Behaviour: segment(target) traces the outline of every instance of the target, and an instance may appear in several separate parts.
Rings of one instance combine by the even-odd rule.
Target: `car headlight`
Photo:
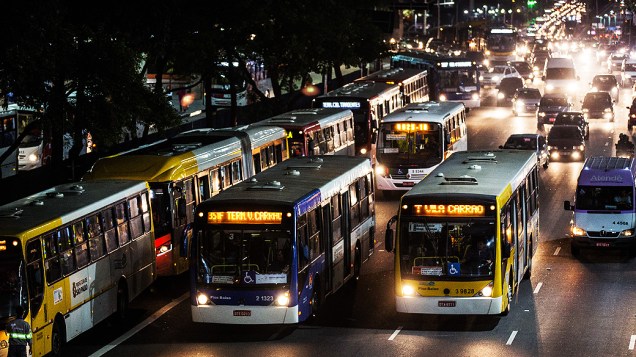
[[[485,80],[484,79],[484,78],[481,74],[479,77],[480,82],[481,81]]]
[[[156,249],[156,254],[157,256],[166,254],[167,253],[172,250],[172,245],[171,243],[167,243],[162,245]]]
[[[611,90],[611,92],[615,93],[619,90],[618,89],[617,87],[613,87]]]
[[[571,228],[571,232],[572,236],[576,236],[578,237],[587,235],[586,231],[585,230],[581,228],[576,226],[572,226]]]
[[[589,111],[589,109],[587,108],[583,108],[582,111],[584,113],[588,113]]]
[[[498,92],[497,97],[499,99],[503,99],[505,98],[505,94],[502,92]]]
[[[539,67],[538,66],[534,66],[533,69],[535,71],[539,71]]]
[[[579,146],[574,146],[573,149],[576,150],[582,151],[584,150],[584,146],[582,145],[577,145]]]
[[[516,104],[518,107],[523,107],[525,104],[523,100],[518,100],[517,99]]]
[[[363,155],[365,155],[367,153],[367,149],[365,148],[361,148],[360,150],[360,154]]]
[[[281,306],[288,306],[290,301],[290,296],[288,291],[286,291],[278,296],[276,299],[276,305]]]
[[[597,87],[593,87],[592,86],[591,91],[597,92],[598,90],[598,88]]]
[[[37,162],[39,158],[37,154],[36,154],[33,153],[28,156],[28,161],[31,162]]]
[[[554,90],[554,85],[552,84],[547,84],[546,86],[546,90],[550,90],[548,91]]]
[[[632,229],[626,229],[628,230],[621,231],[620,234],[621,237],[630,237],[634,235],[634,230]]]
[[[546,115],[546,113],[544,112],[539,112],[538,115],[540,117],[545,117]]]
[[[388,170],[385,166],[380,164],[376,164],[375,173],[379,176],[386,177],[388,174]]]
[[[483,63],[484,66],[488,67],[490,63],[488,59],[484,59],[482,63]],[[487,53],[489,54],[488,50]]]
[[[414,287],[411,285],[406,285],[406,284],[402,286],[402,292],[403,296],[415,296],[416,291]]]
[[[608,113],[612,112],[612,108],[605,108],[604,111],[606,113]]]
[[[548,145],[547,148],[547,150],[552,150],[556,148],[553,146]]]
[[[486,56],[490,56],[491,52],[488,50],[486,50],[485,53]]]
[[[447,100],[447,98],[445,94],[440,94],[439,96],[439,100],[442,102]]]
[[[631,119],[632,118],[636,118],[636,114],[630,114]]]
[[[496,81],[495,82],[499,80],[499,77],[497,76],[493,76],[492,79],[492,81]]]

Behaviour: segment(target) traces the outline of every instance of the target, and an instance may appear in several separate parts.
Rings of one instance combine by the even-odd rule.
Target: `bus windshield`
[[[410,279],[438,279],[442,277],[446,279],[474,277],[492,277],[494,268],[496,223],[493,219],[479,219],[451,220],[431,219],[424,220],[418,219],[402,220],[400,239],[400,264],[402,277]]]
[[[476,90],[477,88],[476,75],[476,71],[472,70],[455,70],[451,71],[440,71],[440,82],[443,89],[451,89],[458,90],[461,92]]]
[[[619,209],[624,210],[633,210],[633,205],[632,201],[633,193],[633,186],[578,186],[576,193],[576,209],[581,210],[615,210]]]
[[[441,126],[436,123],[412,122],[410,123],[383,123],[381,129],[377,152],[378,160],[386,165],[413,165],[417,164],[418,167],[425,168],[431,167],[440,163],[442,159],[442,155],[443,145],[440,145],[441,135]],[[419,130],[410,130],[415,128]]]
[[[260,284],[284,284],[289,283],[289,270],[292,262],[291,239],[291,232],[287,230],[257,229],[249,230],[223,230],[205,227],[199,241],[198,252],[198,282],[212,284],[237,284],[241,285]]]
[[[6,322],[8,318],[16,316],[16,309],[19,305],[23,306],[27,306],[28,297],[27,290],[26,277],[24,263],[21,258],[13,257],[3,257],[0,261],[0,322]]]

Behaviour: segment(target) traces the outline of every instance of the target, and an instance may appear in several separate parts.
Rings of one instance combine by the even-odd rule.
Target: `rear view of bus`
[[[636,244],[634,233],[636,222],[634,207],[634,184],[636,176],[636,161],[632,158],[610,157],[592,157],[587,159],[578,179],[574,204],[569,201],[564,201],[564,209],[573,211],[573,217],[570,229],[572,254],[578,256],[582,247],[599,248],[629,247],[633,248]]]

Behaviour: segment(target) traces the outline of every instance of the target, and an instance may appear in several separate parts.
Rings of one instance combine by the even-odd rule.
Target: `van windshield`
[[[614,210],[618,209],[631,210],[633,207],[633,187],[629,186],[578,186],[576,193],[576,209],[581,210]]]
[[[564,79],[564,80],[571,79],[575,79],[575,72],[573,68],[547,68],[546,71],[546,78],[551,79],[557,79],[555,80]]]

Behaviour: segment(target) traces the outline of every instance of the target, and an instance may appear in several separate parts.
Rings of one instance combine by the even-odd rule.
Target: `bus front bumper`
[[[298,306],[289,307],[269,306],[241,306],[219,305],[203,305],[191,306],[192,318],[193,322],[220,324],[242,324],[247,325],[266,324],[270,325],[281,324],[294,324],[299,323]]]
[[[496,315],[502,313],[503,297],[492,298],[488,297],[424,297],[420,296],[416,297],[404,297],[396,296],[396,310],[403,313],[424,314],[457,315]]]

